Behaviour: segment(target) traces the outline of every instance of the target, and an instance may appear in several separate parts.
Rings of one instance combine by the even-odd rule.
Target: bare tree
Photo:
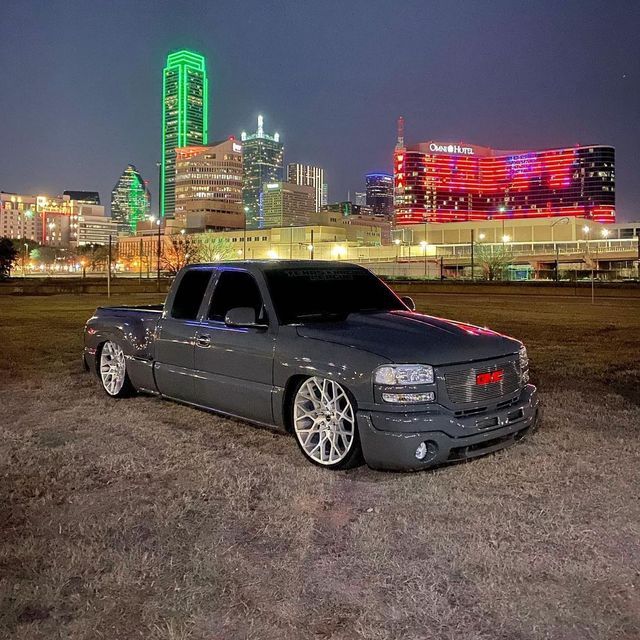
[[[484,279],[490,281],[502,280],[505,279],[507,268],[510,264],[512,259],[512,251],[506,245],[493,245],[479,244],[476,248],[476,254],[478,262],[482,269]]]
[[[235,257],[233,248],[229,240],[210,233],[204,233],[195,237],[197,245],[196,250],[197,260],[203,262],[217,262]]]
[[[197,253],[197,244],[194,238],[188,235],[181,234],[177,235],[168,236],[168,241],[165,241],[161,256],[161,264],[163,269],[174,275],[186,265],[198,260]]]

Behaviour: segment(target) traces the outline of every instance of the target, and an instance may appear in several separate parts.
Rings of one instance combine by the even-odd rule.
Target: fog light
[[[414,454],[417,459],[424,462],[430,462],[436,458],[438,454],[439,449],[438,445],[435,441],[430,440],[423,442],[419,445]]]
[[[433,402],[435,398],[435,392],[427,392],[425,393],[383,393],[382,398],[385,402],[394,403],[416,403]]]

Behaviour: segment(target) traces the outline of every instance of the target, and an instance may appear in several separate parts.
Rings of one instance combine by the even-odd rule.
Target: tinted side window
[[[182,278],[175,296],[171,312],[171,316],[178,319],[195,320],[212,273],[210,270],[189,270]]]
[[[240,271],[222,271],[213,293],[212,300],[208,316],[210,320],[224,321],[226,315],[229,310],[236,307],[250,307],[255,310],[257,319],[263,320],[263,306],[262,297],[255,279],[250,274]]]

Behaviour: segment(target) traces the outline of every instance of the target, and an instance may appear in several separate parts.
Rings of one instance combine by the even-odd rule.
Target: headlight
[[[411,365],[387,365],[380,367],[375,371],[374,380],[376,384],[392,386],[405,386],[410,385],[433,384],[434,380],[434,374],[433,367],[426,365],[421,365],[413,364]]]
[[[522,345],[519,350],[519,362],[521,374],[521,380],[524,385],[529,381],[529,361],[526,346]]]

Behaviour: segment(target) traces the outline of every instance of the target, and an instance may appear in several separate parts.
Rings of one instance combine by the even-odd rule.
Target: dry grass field
[[[366,467],[332,474],[305,463],[292,438],[154,398],[110,400],[80,367],[82,324],[95,307],[107,301],[94,296],[0,297],[0,637],[18,640],[143,638],[177,640],[322,638],[326,639],[603,640],[640,638],[640,300],[609,299],[595,302],[569,297],[428,294],[416,300],[421,311],[490,326],[526,341],[546,409],[543,427],[523,443],[503,452],[435,471],[407,474],[373,472]],[[111,302],[147,303],[155,297],[139,295]]]

